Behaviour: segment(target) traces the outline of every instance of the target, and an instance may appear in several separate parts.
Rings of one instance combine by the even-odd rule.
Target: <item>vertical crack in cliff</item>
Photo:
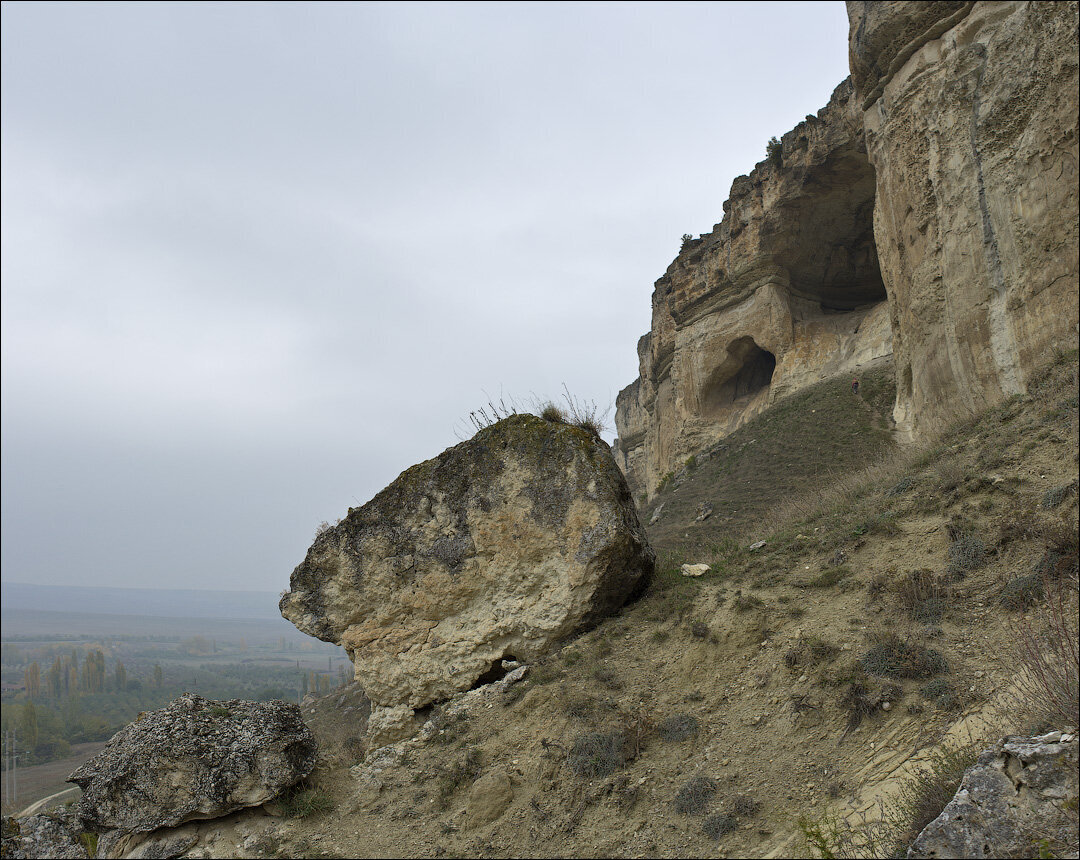
[[[973,95],[970,134],[971,149],[976,171],[977,197],[982,226],[985,255],[991,293],[988,305],[989,336],[992,356],[999,375],[1002,391],[1008,395],[1022,393],[1024,389],[1021,379],[1019,354],[1007,311],[1007,293],[999,246],[986,196],[982,159],[978,143],[978,132],[982,83],[988,60],[987,48],[976,42],[970,48],[979,58]]]

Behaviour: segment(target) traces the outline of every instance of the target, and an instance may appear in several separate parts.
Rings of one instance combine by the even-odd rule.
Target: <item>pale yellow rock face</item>
[[[1032,373],[1061,350],[1076,346],[1078,318],[1078,11],[1076,3],[977,3],[971,4],[849,3],[852,67],[864,70],[865,130],[868,152],[876,172],[875,239],[891,309],[898,394],[894,415],[898,427],[912,436],[1027,389]]]
[[[859,372],[890,358],[891,332],[873,241],[873,172],[866,157],[861,122],[850,81],[838,86],[828,106],[783,137],[781,154],[757,165],[751,175],[735,179],[723,220],[710,234],[688,242],[654,290],[652,330],[638,345],[640,378],[618,396],[616,420],[619,435],[615,453],[635,492],[651,495],[666,473],[676,471],[691,456],[709,447],[783,396],[829,376]]]
[[[654,290],[651,332],[638,343],[639,378],[617,398],[617,458],[635,493],[652,496],[663,477],[783,396],[824,378],[858,372],[893,358],[898,390],[893,416],[900,437],[914,438],[1026,389],[1035,371],[1078,342],[1078,11],[1076,2],[870,2],[848,1],[851,78],[838,87],[826,108],[783,136],[781,148],[733,184],[723,220],[712,232],[687,243]]]
[[[291,579],[291,591],[281,599],[281,613],[306,633],[343,645],[354,662],[355,676],[375,706],[371,714],[382,740],[405,733],[411,710],[468,689],[505,657],[529,661],[618,608],[647,582],[655,562],[623,478],[603,441],[579,428],[522,415],[503,420],[434,459],[407,470],[390,487],[317,538]]]

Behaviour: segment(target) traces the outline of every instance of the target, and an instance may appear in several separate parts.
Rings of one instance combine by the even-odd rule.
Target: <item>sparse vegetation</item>
[[[1075,569],[1055,580],[1045,576],[1042,583],[1046,595],[1037,621],[1020,623],[1017,633],[1016,657],[1021,668],[1019,676],[1021,709],[1033,720],[1049,727],[1080,726],[1080,612],[1080,580]]]
[[[782,165],[783,161],[783,148],[780,140],[774,136],[768,142],[766,148],[766,157],[769,162],[778,166]]]
[[[478,778],[482,771],[483,755],[480,749],[474,746],[469,746],[457,757],[439,768],[438,777],[438,791],[439,807],[445,809],[448,805],[451,798],[462,786],[470,784]]]
[[[948,671],[948,661],[939,651],[921,645],[910,636],[902,637],[895,633],[885,633],[880,636],[878,641],[858,660],[858,665],[868,674],[883,677],[903,679],[917,679],[931,677]]]
[[[710,838],[717,842],[723,836],[737,829],[738,823],[734,816],[724,813],[716,813],[709,816],[704,820],[702,828],[703,832]]]
[[[627,759],[624,747],[624,737],[622,732],[616,731],[592,732],[579,735],[574,741],[567,758],[567,765],[574,774],[586,777],[601,777],[609,775],[623,766]]]
[[[302,781],[282,794],[279,801],[283,813],[286,817],[295,818],[304,818],[328,811],[334,806],[331,796],[323,789],[308,781]]]
[[[950,590],[941,577],[936,575],[930,570],[925,568],[909,572],[901,578],[897,590],[901,605],[914,621],[926,623],[939,621],[945,613],[949,604]]]
[[[673,804],[675,811],[681,814],[700,814],[706,810],[719,787],[717,780],[704,776],[696,776],[687,781],[681,786],[674,799]]]
[[[663,720],[657,727],[657,732],[663,740],[677,742],[684,741],[696,736],[700,730],[700,724],[697,718],[689,714],[678,714]]]
[[[893,802],[886,807],[886,819],[889,823],[893,845],[898,849],[906,848],[930,822],[934,820],[953,798],[967,769],[975,763],[979,752],[977,747],[969,745],[958,747],[943,747],[931,754],[924,766],[916,769],[902,785]]]

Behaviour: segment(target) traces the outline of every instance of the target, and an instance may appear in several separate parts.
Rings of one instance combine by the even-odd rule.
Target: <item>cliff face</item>
[[[1053,349],[1075,345],[1077,328],[1078,249],[1077,128],[1078,11],[1076,3],[849,3],[850,56],[870,160],[876,173],[875,237],[883,279],[888,291],[898,387],[894,416],[899,429],[914,436],[955,416],[958,408],[974,410],[1025,390],[1032,372],[1053,357]]]
[[[830,375],[852,374],[894,356],[899,390],[893,418],[907,436],[1025,389],[1029,373],[1077,340],[1077,3],[849,2],[851,78],[839,86],[824,109],[783,136],[782,146],[733,185],[722,222],[710,233],[687,243],[653,291],[651,332],[638,343],[640,377],[617,397],[617,457],[635,492],[652,493],[665,475],[783,395]]]
[[[653,492],[664,474],[677,468],[691,455],[731,432],[778,397],[831,375],[851,372],[888,359],[891,349],[885,289],[879,272],[873,234],[874,175],[866,155],[861,121],[850,80],[836,88],[828,105],[783,136],[780,149],[733,184],[723,219],[709,234],[688,242],[654,288],[651,332],[639,342],[640,379],[621,392],[617,400],[618,458],[635,491]]]

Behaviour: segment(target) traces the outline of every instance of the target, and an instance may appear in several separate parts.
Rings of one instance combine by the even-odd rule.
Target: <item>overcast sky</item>
[[[731,181],[764,158],[766,142],[821,108],[848,71],[844,3],[595,4],[5,4],[2,8],[2,569],[4,582],[282,590],[322,520],[334,521],[413,465],[458,442],[470,412],[492,396],[558,396],[564,382],[577,397],[606,406],[637,376],[636,340],[649,329],[651,287],[677,253],[682,233],[706,233],[720,219]]]

